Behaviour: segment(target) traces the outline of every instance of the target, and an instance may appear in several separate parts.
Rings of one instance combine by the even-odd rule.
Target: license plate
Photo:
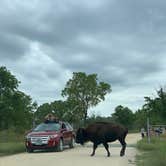
[[[37,145],[42,145],[42,139],[37,139],[35,143]]]

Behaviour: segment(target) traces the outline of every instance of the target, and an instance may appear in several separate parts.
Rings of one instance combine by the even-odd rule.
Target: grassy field
[[[151,138],[151,142],[149,143],[148,143],[146,138],[142,140],[137,143],[137,148],[141,151],[140,155],[137,156],[137,166],[166,166],[166,135],[164,138],[164,136],[162,137],[157,137]]]
[[[0,143],[0,156],[9,155],[18,153],[23,152],[25,152],[25,147],[23,142],[20,143],[16,142],[18,143],[14,142],[9,142],[7,143]]]
[[[1,131],[0,134],[0,156],[9,155],[18,153],[23,152],[25,151],[24,138],[24,134],[19,134],[12,131],[6,130],[8,131]]]

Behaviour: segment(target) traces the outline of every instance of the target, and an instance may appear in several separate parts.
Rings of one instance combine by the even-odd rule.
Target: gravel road
[[[117,142],[111,143],[112,147],[110,147],[110,151],[111,155],[110,157],[106,157],[106,150],[101,145],[96,151],[96,155],[93,157],[90,156],[91,152],[92,152],[92,148],[90,143],[86,144],[84,147],[77,145],[74,149],[70,149],[66,148],[63,152],[40,152],[30,153],[30,154],[25,152],[20,154],[2,157],[0,159],[0,166],[58,166],[103,166],[127,166],[131,164],[134,166],[134,159],[137,152],[135,148],[132,145],[136,143],[141,138],[139,134],[128,134],[127,137],[126,141],[128,145],[126,149],[126,154],[124,157],[120,157],[119,153],[121,148],[119,142]]]

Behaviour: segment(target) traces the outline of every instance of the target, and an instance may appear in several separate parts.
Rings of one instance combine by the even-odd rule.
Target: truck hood
[[[54,131],[41,131],[39,132],[31,132],[26,136],[48,136],[57,134],[60,132]]]

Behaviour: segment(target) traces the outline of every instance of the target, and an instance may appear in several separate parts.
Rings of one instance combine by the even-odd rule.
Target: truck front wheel
[[[57,151],[59,152],[63,151],[63,141],[64,140],[60,139],[57,147]]]
[[[32,153],[33,151],[34,150],[30,148],[26,148],[26,150],[28,153]]]

